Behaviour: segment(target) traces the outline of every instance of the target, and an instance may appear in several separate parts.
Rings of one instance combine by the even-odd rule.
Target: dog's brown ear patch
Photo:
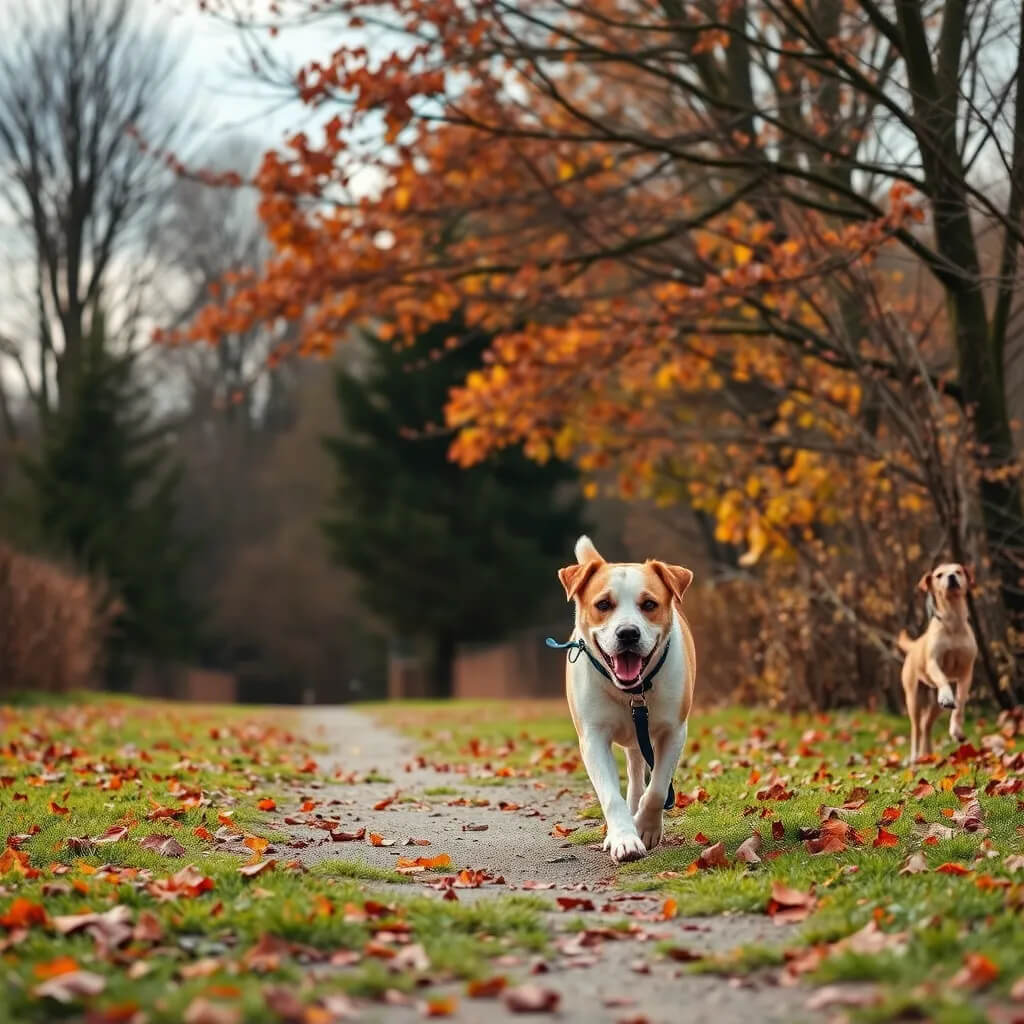
[[[930,593],[932,586],[932,579],[933,573],[929,571],[923,575],[918,584],[918,589],[925,593]]]
[[[961,565],[963,569],[966,577],[968,588],[973,590],[976,586],[976,582],[974,570],[974,565],[967,563]]]
[[[671,565],[658,561],[652,561],[651,566],[667,587],[676,600],[681,600],[685,592],[694,579],[692,571],[684,567],[676,565]]]
[[[596,560],[592,560],[582,564],[574,564],[561,568],[558,572],[558,576],[565,590],[567,601],[572,601],[580,592],[602,563]]]

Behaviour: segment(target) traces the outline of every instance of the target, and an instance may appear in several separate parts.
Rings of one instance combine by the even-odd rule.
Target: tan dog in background
[[[911,728],[911,763],[932,752],[932,728],[940,708],[952,710],[949,733],[953,741],[964,741],[964,714],[977,653],[977,643],[968,619],[966,595],[975,582],[970,568],[957,563],[945,563],[922,577],[918,587],[931,599],[931,616],[925,633],[912,641],[904,629],[899,635],[899,647],[906,655],[902,670],[902,681]]]
[[[575,629],[569,646],[586,645],[567,658],[566,678],[568,702],[583,760],[608,826],[604,846],[616,863],[641,858],[662,840],[664,804],[687,737],[687,721],[693,697],[696,663],[693,640],[680,602],[693,577],[690,569],[657,561],[641,563],[607,563],[585,535],[575,545],[576,564],[562,568],[558,574],[569,601],[576,601]],[[646,704],[655,767],[645,787],[645,761],[638,742],[631,703]],[[625,748],[627,768],[627,792],[624,800],[612,743]],[[632,693],[649,681],[651,686],[640,695]]]

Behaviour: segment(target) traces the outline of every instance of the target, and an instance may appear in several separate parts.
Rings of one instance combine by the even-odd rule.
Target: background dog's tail
[[[912,646],[912,640],[905,629],[900,631],[898,638],[898,647],[905,653],[909,652]]]

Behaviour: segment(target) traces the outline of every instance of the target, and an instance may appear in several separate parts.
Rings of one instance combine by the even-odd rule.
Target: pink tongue
[[[635,680],[639,677],[642,666],[642,657],[633,651],[613,655],[612,660],[614,673],[621,681],[630,682]]]

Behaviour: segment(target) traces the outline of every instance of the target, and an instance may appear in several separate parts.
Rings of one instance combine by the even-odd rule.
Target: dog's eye
[[[657,602],[650,598],[648,598],[641,602],[640,608],[642,612],[648,613],[653,611],[658,607]]]
[[[602,598],[595,603],[595,608],[600,612],[607,612],[612,608],[612,604],[610,600],[606,598]]]

